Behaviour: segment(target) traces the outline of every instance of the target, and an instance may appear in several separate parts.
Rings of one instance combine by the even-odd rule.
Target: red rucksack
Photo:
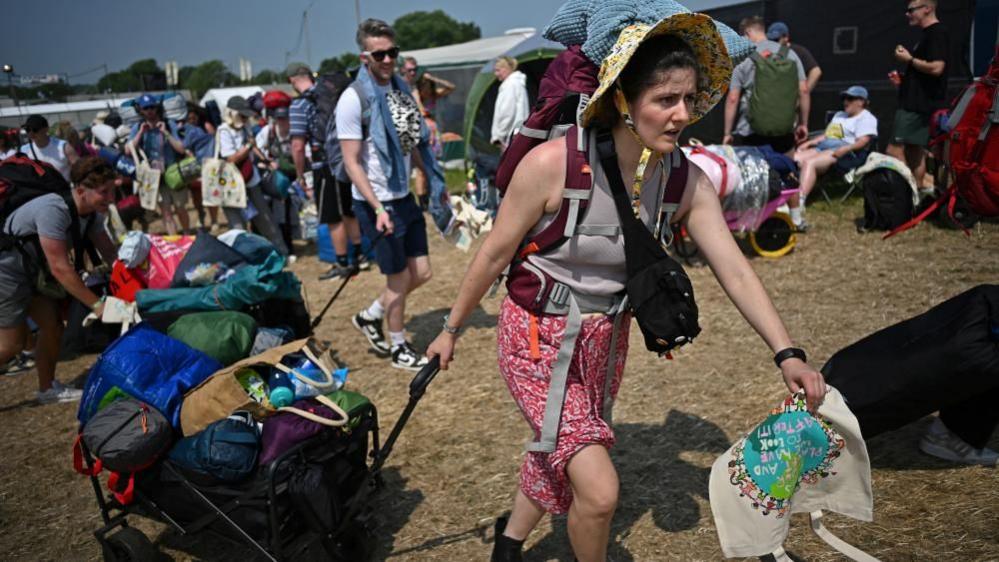
[[[943,195],[916,217],[887,234],[885,238],[913,227],[946,203],[949,216],[954,219],[954,209],[959,197],[966,203],[970,211],[979,216],[990,217],[999,217],[999,46],[996,55],[986,73],[967,87],[954,103],[948,122],[951,130],[936,141],[944,143],[944,159],[951,171],[953,182]]]
[[[504,194],[518,164],[529,151],[543,142],[565,135],[570,125],[579,125],[579,118],[590,96],[599,85],[598,74],[599,68],[582,53],[581,46],[576,45],[569,47],[550,62],[539,86],[538,98],[533,109],[501,157],[495,181],[500,194]]]

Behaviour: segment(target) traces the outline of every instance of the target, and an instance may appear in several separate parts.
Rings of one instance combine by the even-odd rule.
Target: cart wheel
[[[751,232],[749,236],[750,243],[755,252],[762,257],[771,258],[779,258],[789,253],[796,244],[795,228],[789,215],[782,213],[776,213],[762,222],[755,232]]]
[[[139,562],[154,561],[159,558],[159,551],[142,532],[132,527],[123,527],[117,532],[105,538],[101,542],[103,557],[106,562],[125,562],[134,561]]]
[[[376,541],[373,533],[366,524],[355,521],[346,527],[337,542],[337,551],[334,556],[334,560],[352,561],[366,561],[371,560],[374,554]]]

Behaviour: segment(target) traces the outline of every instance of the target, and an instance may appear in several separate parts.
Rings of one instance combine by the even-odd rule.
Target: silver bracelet
[[[443,331],[452,335],[459,335],[462,329],[462,326],[454,327],[449,326],[449,314],[446,314],[443,318],[443,322],[442,329]]]

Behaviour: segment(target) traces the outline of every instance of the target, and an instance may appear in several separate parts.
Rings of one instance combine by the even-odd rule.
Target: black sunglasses
[[[906,15],[910,15],[917,11],[917,10],[928,7],[927,5],[919,5],[911,7],[910,7],[905,10]]]
[[[842,97],[843,100],[849,102],[857,100],[864,100],[864,98],[852,96],[847,96]]]
[[[368,51],[364,53],[374,59],[375,61],[380,62],[384,61],[387,56],[395,60],[400,54],[400,49],[397,47],[393,47],[386,50],[372,51]]]

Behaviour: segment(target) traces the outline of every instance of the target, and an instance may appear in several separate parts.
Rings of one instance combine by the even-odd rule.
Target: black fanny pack
[[[680,264],[666,253],[664,248],[649,229],[635,216],[622,178],[612,137],[606,132],[598,136],[598,151],[603,169],[607,177],[620,221],[625,244],[627,278],[626,291],[630,308],[642,332],[648,350],[661,354],[665,354],[678,347],[691,342],[700,332],[697,307],[691,282]],[[682,182],[678,187],[671,181],[666,189],[674,188],[679,190],[672,199],[679,201],[684,188]],[[671,200],[668,193],[663,199]],[[662,228],[670,228],[666,223]]]

